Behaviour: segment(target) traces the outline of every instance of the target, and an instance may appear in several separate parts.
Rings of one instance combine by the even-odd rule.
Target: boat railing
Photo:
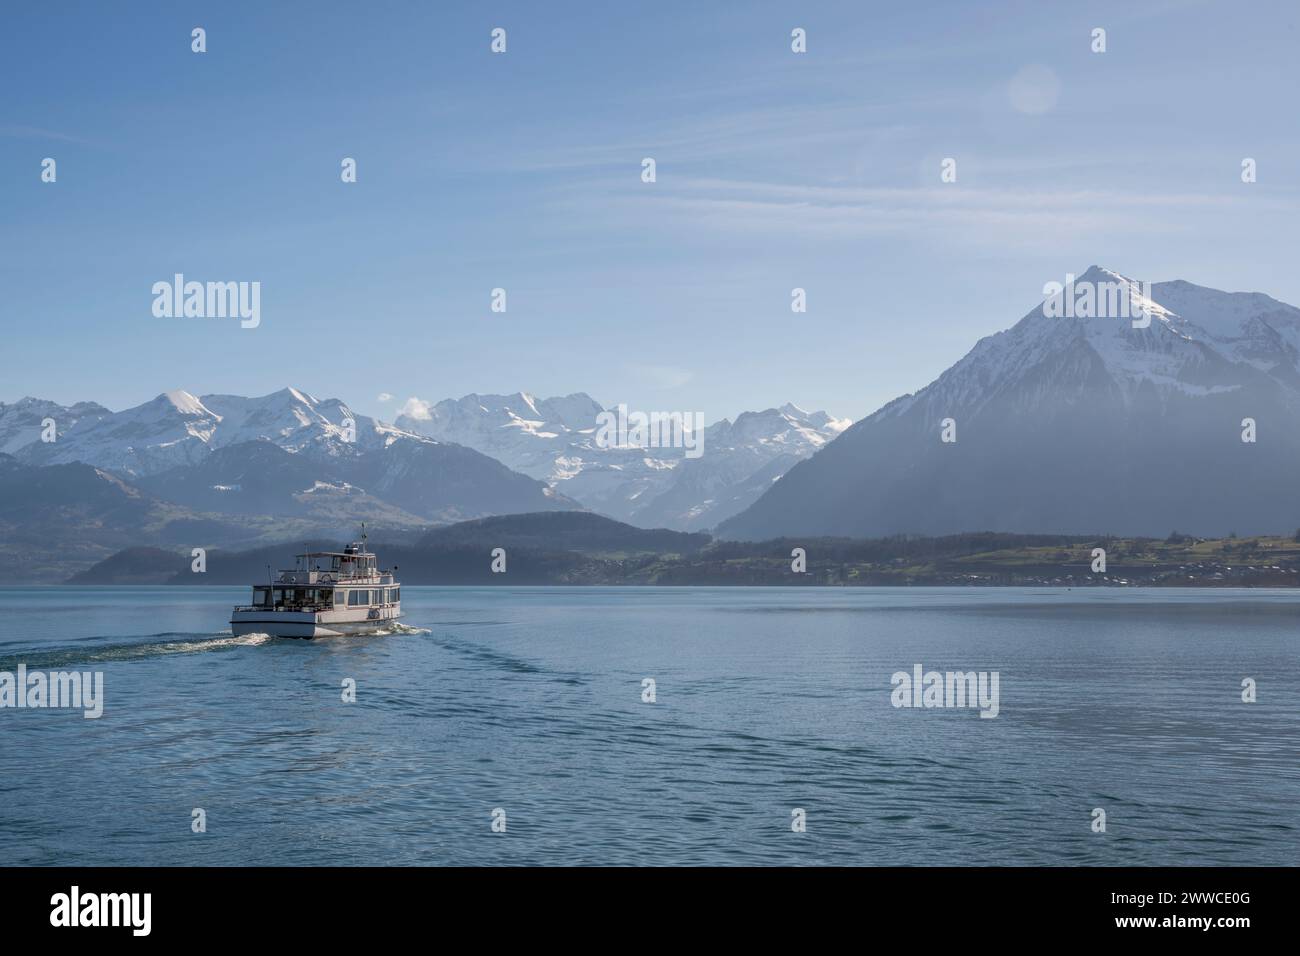
[[[312,572],[297,570],[281,570],[274,585],[309,585],[348,584],[391,581],[393,576],[391,571],[354,572],[344,572],[316,571],[314,568]],[[315,577],[300,581],[297,577],[314,573]]]
[[[298,603],[271,605],[239,605],[234,610],[245,611],[298,612],[328,610],[333,610],[335,605],[331,602],[304,602]]]

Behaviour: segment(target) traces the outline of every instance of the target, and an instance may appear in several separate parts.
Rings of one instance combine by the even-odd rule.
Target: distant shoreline
[[[551,513],[480,519],[432,530],[422,537],[389,544],[371,540],[383,565],[398,567],[401,583],[416,586],[670,586],[733,587],[815,586],[830,587],[1300,588],[1300,535],[1204,538],[1174,533],[1165,539],[1070,535],[1030,535],[984,532],[937,537],[901,536],[879,539],[789,538],[758,542],[725,541],[698,534],[639,529],[591,514]],[[247,585],[266,580],[268,568],[286,568],[307,543],[294,542],[241,551],[207,550],[203,573],[194,573],[189,552],[147,547],[128,548],[64,580],[73,585],[178,584]],[[500,548],[507,556],[504,574],[493,570],[492,554]]]
[[[837,591],[854,590],[949,590],[958,589],[983,590],[1108,590],[1137,591],[1141,590],[1300,591],[1300,583],[1248,585],[1218,582],[1211,584],[1193,582],[1169,584],[1130,583],[1124,584],[1026,584],[978,583],[956,584],[929,583],[891,584],[804,584],[782,583],[755,584],[605,583],[515,583],[501,581],[468,584],[439,582],[403,583],[403,587],[460,589],[481,588],[606,590],[628,589],[647,590],[678,588],[753,590],[798,589]],[[16,584],[0,585],[0,591],[57,590],[68,589],[147,589],[195,587],[242,588],[248,586],[224,582],[186,582],[171,581],[160,583],[128,583],[94,584],[63,582],[52,584]]]

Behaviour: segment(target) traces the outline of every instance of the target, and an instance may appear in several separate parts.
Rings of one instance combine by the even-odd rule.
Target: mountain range
[[[77,571],[128,545],[254,548],[275,542],[350,536],[361,519],[397,540],[440,526],[497,515],[587,510],[636,526],[746,540],[831,536],[863,538],[993,532],[1165,536],[1175,529],[1210,536],[1267,534],[1300,527],[1300,310],[1259,293],[1225,293],[1179,280],[1149,285],[1094,265],[1074,285],[1109,286],[1141,320],[1060,314],[1066,289],[1035,307],[1009,329],[980,339],[969,353],[922,390],[896,399],[856,424],[786,404],[705,426],[700,458],[682,448],[613,447],[598,438],[598,417],[608,410],[583,392],[544,400],[522,392],[425,402],[412,399],[392,424],[353,412],[344,401],[289,388],[257,398],[172,391],[117,413],[88,400],[67,407],[33,397],[0,407],[0,543],[30,547],[40,566]]]
[[[168,391],[141,405],[115,412],[90,401],[67,407],[31,397],[0,408],[0,473],[4,477],[5,507],[0,510],[0,540],[41,548],[41,560],[77,570],[128,544],[250,547],[274,540],[351,536],[360,520],[388,532],[408,532],[491,515],[570,510],[609,511],[642,525],[694,532],[742,510],[791,464],[815,452],[848,424],[821,413],[810,415],[790,405],[715,423],[705,430],[707,456],[689,460],[682,449],[603,448],[595,439],[601,406],[585,394],[541,401],[530,396],[473,396],[429,406],[436,414],[405,417],[393,425],[353,412],[344,401],[287,388],[259,398]]]
[[[197,510],[227,514],[328,517],[330,525],[368,518],[396,527],[452,521],[509,511],[535,511],[578,506],[533,480],[470,448],[418,436],[352,411],[339,399],[319,399],[298,389],[288,388],[259,398],[224,395],[195,396],[182,390],[165,392],[145,404],[114,413],[86,403],[66,409],[27,399],[10,407],[0,406],[0,433],[19,461],[32,466],[84,463],[106,471],[162,499]],[[36,408],[57,424],[56,440],[44,442],[31,423]]]
[[[518,392],[513,395],[471,395],[434,404],[411,401],[395,423],[405,431],[474,448],[574,499],[589,509],[638,526],[692,531],[707,529],[746,508],[795,463],[816,453],[852,423],[821,412],[808,413],[791,404],[739,415],[734,422],[724,419],[703,429],[702,455],[691,459],[683,448],[604,447],[597,441],[597,418],[605,409],[584,392],[545,400]]]

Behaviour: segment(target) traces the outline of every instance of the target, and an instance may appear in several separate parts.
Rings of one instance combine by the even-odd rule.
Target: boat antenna
[[[363,553],[365,553],[366,543],[367,539],[367,535],[365,529],[365,523],[364,520],[361,524],[361,538],[363,549]]]

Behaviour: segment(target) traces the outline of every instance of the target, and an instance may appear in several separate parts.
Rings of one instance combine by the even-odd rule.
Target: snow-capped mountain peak
[[[1023,317],[1013,328],[980,339],[968,354],[922,391],[900,398],[875,414],[885,416],[904,415],[915,403],[925,401],[941,419],[963,408],[968,413],[1013,391],[1034,402],[1036,393],[1072,387],[1083,392],[1104,381],[1125,401],[1135,402],[1150,388],[1159,394],[1196,395],[1236,387],[1240,369],[1249,368],[1285,382],[1300,382],[1300,310],[1257,293],[1226,293],[1178,281],[1149,284],[1095,265]],[[1073,295],[1072,309],[1063,304]],[[1021,387],[1031,378],[1032,388]]]
[[[265,438],[289,452],[326,457],[351,456],[404,440],[428,444],[431,440],[354,412],[338,398],[321,400],[300,389],[290,387],[259,397],[216,394],[199,397],[183,389],[168,390],[147,403],[115,413],[85,414],[62,429],[55,443],[41,443],[29,428],[13,443],[32,464],[50,464],[80,461],[127,475],[152,475],[176,466],[195,464],[217,449]]]
[[[1300,518],[1293,487],[1300,456],[1300,310],[1258,293],[1227,293],[1179,281],[1147,284],[1113,270],[1093,266],[1009,328],[984,338],[928,386],[895,400],[853,426],[812,459],[791,470],[752,506],[721,529],[724,535],[762,538],[788,534],[939,534],[980,531],[1164,534],[1176,527],[1214,535],[1234,529],[1259,533],[1293,527]]]
[[[81,462],[123,474],[140,474],[179,464],[191,464],[204,458],[222,418],[194,395],[184,390],[172,390],[161,394],[146,403],[120,412],[81,417],[71,427],[61,430],[55,442],[32,441],[17,452],[33,464],[55,464]]]
[[[164,392],[154,401],[160,405],[170,406],[174,411],[184,416],[200,418],[209,418],[213,415],[204,405],[198,397],[182,389],[178,389]]]
[[[508,395],[472,395],[433,403],[411,398],[396,424],[425,436],[472,447],[602,513],[637,524],[690,530],[708,527],[750,502],[771,478],[823,446],[851,423],[820,412],[808,413],[792,404],[739,415],[734,422],[724,419],[705,428],[702,459],[687,459],[684,448],[633,448],[601,447],[596,440],[600,416],[606,409],[584,392],[543,399],[523,391]],[[737,485],[758,490],[732,493],[729,489]],[[764,480],[745,484],[757,472],[763,472]]]
[[[747,505],[775,478],[837,437],[850,423],[790,403],[721,420],[703,429],[703,458],[689,457],[684,447],[611,447],[597,439],[603,406],[583,391],[544,399],[524,390],[506,395],[473,394],[436,402],[409,399],[394,425],[356,413],[340,398],[321,399],[301,388],[286,387],[266,395],[251,397],[220,393],[198,396],[184,389],[170,390],[143,404],[114,413],[98,407],[81,409],[81,418],[59,409],[60,431],[56,443],[39,442],[39,411],[47,406],[34,400],[0,408],[0,437],[30,464],[56,464],[80,461],[161,489],[182,487],[191,495],[193,479],[172,478],[171,471],[203,466],[207,489],[240,486],[242,495],[226,494],[207,503],[227,509],[236,500],[255,500],[256,474],[289,474],[299,492],[332,474],[365,474],[372,483],[362,485],[367,493],[385,495],[396,480],[412,488],[433,480],[426,472],[432,460],[444,467],[468,449],[497,460],[511,470],[544,483],[553,502],[577,503],[624,521],[683,529],[705,529]],[[383,469],[367,471],[374,455],[382,456]],[[482,466],[470,457],[466,467],[474,472]]]
[[[112,414],[108,409],[94,402],[79,402],[66,407],[55,402],[31,397],[25,397],[11,404],[0,403],[0,453],[13,454],[25,447],[41,440],[41,434],[47,430],[47,422],[53,422],[56,434],[63,435],[83,419],[99,420]]]

